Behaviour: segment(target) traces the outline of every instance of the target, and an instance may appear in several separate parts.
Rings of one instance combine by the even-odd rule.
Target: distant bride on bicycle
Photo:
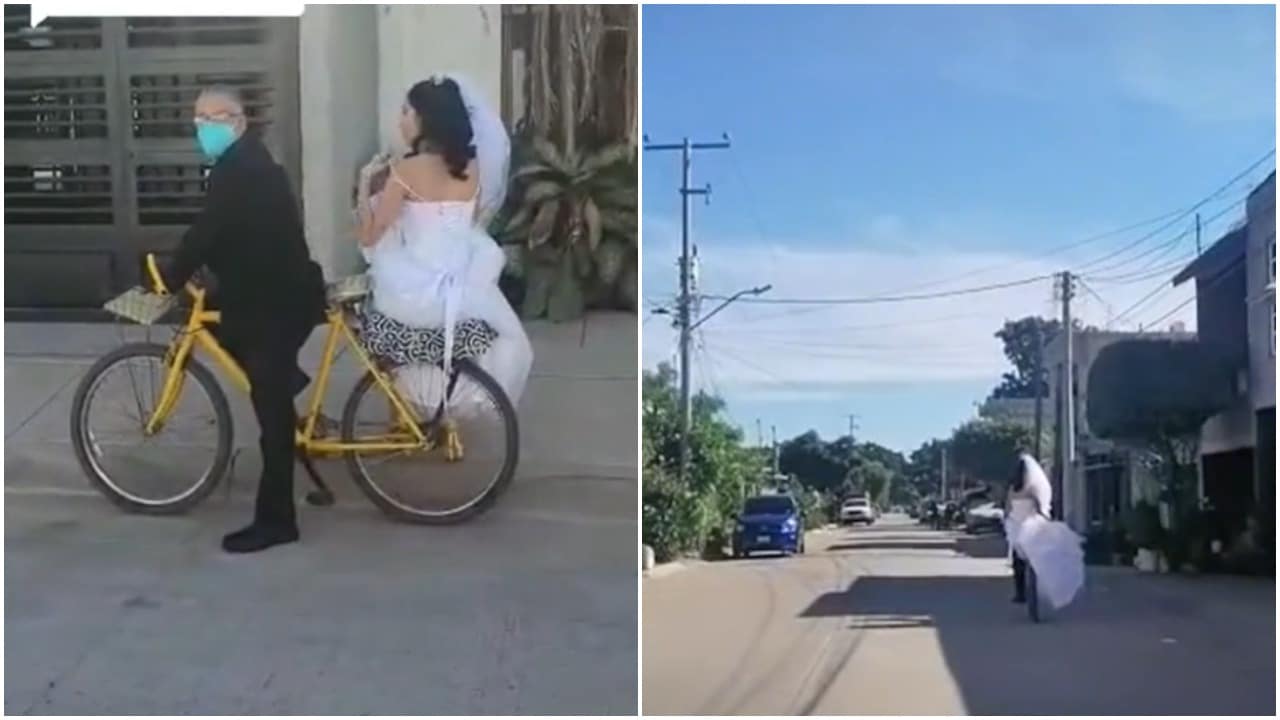
[[[399,158],[380,153],[361,171],[357,191],[358,242],[369,265],[373,301],[362,317],[362,338],[371,352],[397,366],[397,383],[414,404],[433,410],[441,404],[452,362],[468,358],[499,383],[514,407],[523,393],[533,358],[532,347],[517,315],[498,287],[506,256],[484,227],[506,198],[511,145],[503,123],[477,92],[457,76],[436,76],[415,84],[407,93],[397,127],[409,151]],[[466,391],[459,387],[448,395],[451,408]]]

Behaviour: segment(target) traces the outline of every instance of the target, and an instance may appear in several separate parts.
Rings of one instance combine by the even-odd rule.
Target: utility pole
[[[1042,407],[1044,388],[1043,378],[1044,372],[1043,366],[1044,352],[1043,323],[1037,321],[1035,338],[1036,348],[1034,378],[1034,449],[1034,453],[1037,463],[1042,462]]]
[[[941,480],[940,484],[941,502],[945,504],[947,500],[947,447],[944,443],[941,448],[941,461],[940,476]]]
[[[772,444],[773,474],[775,477],[780,474],[780,465],[779,448],[777,440],[776,426],[771,426]]]
[[[692,268],[690,235],[690,197],[702,196],[709,202],[711,189],[709,185],[698,188],[690,187],[692,152],[699,150],[728,149],[730,144],[727,134],[722,141],[705,143],[694,143],[687,137],[679,144],[651,144],[646,140],[644,146],[645,151],[681,151],[682,183],[679,190],[682,202],[682,220],[680,274],[680,291],[677,320],[679,329],[681,422],[679,478],[682,482],[687,478],[690,456],[689,436],[692,418],[690,344],[692,325],[691,313],[693,302],[690,291]]]
[[[857,427],[856,419],[858,416],[852,413],[848,415],[849,427],[849,436],[852,443],[855,431]]]
[[[1064,412],[1064,430],[1062,438],[1061,458],[1062,496],[1059,502],[1054,504],[1061,507],[1062,517],[1066,518],[1073,494],[1076,432],[1075,423],[1075,382],[1074,331],[1072,321],[1071,304],[1074,294],[1074,279],[1071,271],[1064,271],[1061,276],[1062,308],[1062,323],[1065,345],[1065,361],[1062,376],[1062,393]]]
[[[1201,247],[1201,218],[1200,213],[1197,212],[1195,216],[1195,235],[1197,255],[1199,256],[1202,252]]]
[[[756,419],[757,432],[758,446],[762,449],[764,446],[763,434],[762,427],[762,422],[760,418]]]

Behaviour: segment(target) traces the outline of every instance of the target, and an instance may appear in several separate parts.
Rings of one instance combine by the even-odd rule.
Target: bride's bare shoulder
[[[426,155],[416,155],[402,158],[393,164],[393,170],[397,177],[403,182],[415,193],[423,198],[430,199],[439,191],[442,179],[439,170],[431,161],[431,157]]]

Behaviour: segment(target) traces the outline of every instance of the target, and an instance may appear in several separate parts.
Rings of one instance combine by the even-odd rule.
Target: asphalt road
[[[301,508],[302,542],[252,556],[227,556],[217,548],[221,534],[246,522],[252,501],[243,493],[216,493],[189,517],[155,518],[124,515],[90,490],[18,485],[5,478],[5,714],[264,714],[473,714],[634,715],[638,702],[635,483],[596,479],[517,481],[491,512],[464,526],[424,527],[392,523],[357,496],[331,509]]]
[[[1092,573],[1084,595],[1045,624],[1032,625],[1022,608],[1009,603],[1012,589],[1001,540],[926,530],[901,517],[888,517],[873,527],[812,533],[806,556],[702,563],[643,581],[643,707],[646,715],[701,714],[723,715],[864,714],[876,715],[1047,714],[1275,714],[1275,582],[1228,578],[1176,578],[1109,569]]]

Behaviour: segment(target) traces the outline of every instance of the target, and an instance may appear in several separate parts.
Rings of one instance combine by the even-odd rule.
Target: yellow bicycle
[[[297,456],[317,488],[306,496],[311,505],[331,505],[335,498],[312,462],[317,458],[344,458],[349,473],[371,501],[394,519],[443,525],[467,520],[489,508],[510,483],[518,461],[518,428],[515,410],[499,384],[468,358],[454,360],[450,378],[441,373],[433,407],[421,407],[405,398],[395,380],[396,369],[366,352],[353,325],[359,303],[367,300],[367,290],[330,288],[322,360],[296,434]],[[234,435],[231,409],[218,377],[194,356],[200,349],[233,385],[248,393],[250,380],[209,328],[220,322],[220,313],[207,307],[204,288],[188,282],[189,312],[168,343],[128,343],[102,357],[89,369],[76,391],[71,416],[71,436],[77,459],[95,487],[123,509],[149,514],[184,513],[206,498],[228,474],[233,458]],[[347,398],[340,423],[333,423],[322,410],[340,347],[350,348],[364,372]],[[165,288],[153,256],[146,259],[154,290],[172,306],[176,301]]]

